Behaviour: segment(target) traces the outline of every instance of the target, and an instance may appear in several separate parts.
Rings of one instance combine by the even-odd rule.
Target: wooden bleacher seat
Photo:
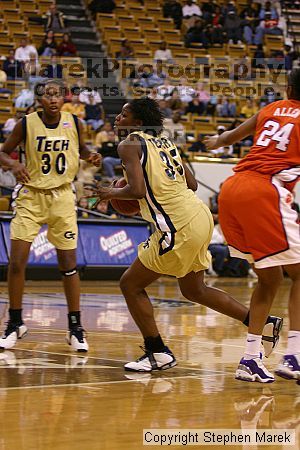
[[[10,206],[10,199],[7,197],[0,197],[0,211],[8,211]]]

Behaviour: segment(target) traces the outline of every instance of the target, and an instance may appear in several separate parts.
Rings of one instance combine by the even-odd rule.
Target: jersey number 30
[[[290,140],[289,138],[295,124],[289,123],[285,125],[280,128],[279,123],[271,120],[268,120],[264,126],[265,128],[260,135],[257,140],[256,145],[261,146],[267,147],[272,140],[277,142],[276,149],[283,151],[286,151]]]
[[[42,172],[46,175],[50,173],[53,164],[58,175],[61,175],[65,173],[66,169],[66,158],[64,153],[59,153],[56,158],[53,158],[54,161],[51,161],[51,154],[45,152],[42,156],[42,160],[43,164],[41,168]]]

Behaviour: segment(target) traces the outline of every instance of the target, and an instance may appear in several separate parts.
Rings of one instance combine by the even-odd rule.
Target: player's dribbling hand
[[[102,156],[98,153],[91,153],[91,155],[86,159],[86,163],[87,162],[97,167],[100,167],[102,162]]]
[[[16,178],[17,181],[23,184],[26,184],[30,179],[29,173],[27,169],[24,164],[23,164],[19,162],[17,160],[12,168],[12,172]]]
[[[216,149],[221,146],[217,144],[217,143],[219,136],[220,135],[216,135],[208,137],[208,136],[204,138],[203,142],[208,150],[212,150]]]

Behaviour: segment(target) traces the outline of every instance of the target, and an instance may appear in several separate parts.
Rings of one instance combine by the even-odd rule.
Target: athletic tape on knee
[[[77,267],[76,267],[72,269],[67,271],[60,271],[60,272],[62,275],[67,277],[75,275],[78,271]]]

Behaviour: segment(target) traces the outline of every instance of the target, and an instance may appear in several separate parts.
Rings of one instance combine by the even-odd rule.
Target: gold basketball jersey
[[[146,198],[139,200],[142,217],[146,220],[155,224],[160,231],[167,233],[174,233],[182,228],[191,221],[192,218],[199,213],[199,209],[204,205],[192,190],[188,189],[181,158],[179,152],[174,143],[164,136],[154,137],[143,132],[135,132],[131,134],[138,135],[142,148],[142,156],[141,163],[143,170],[146,188]]]
[[[35,112],[28,115],[23,118],[23,131],[25,154],[25,163],[30,175],[30,180],[26,185],[41,189],[52,189],[57,188],[67,183],[73,182],[74,178],[77,173],[79,164],[79,143],[77,117],[67,112],[61,112],[60,120],[58,124],[55,128],[44,124],[39,114]]]

